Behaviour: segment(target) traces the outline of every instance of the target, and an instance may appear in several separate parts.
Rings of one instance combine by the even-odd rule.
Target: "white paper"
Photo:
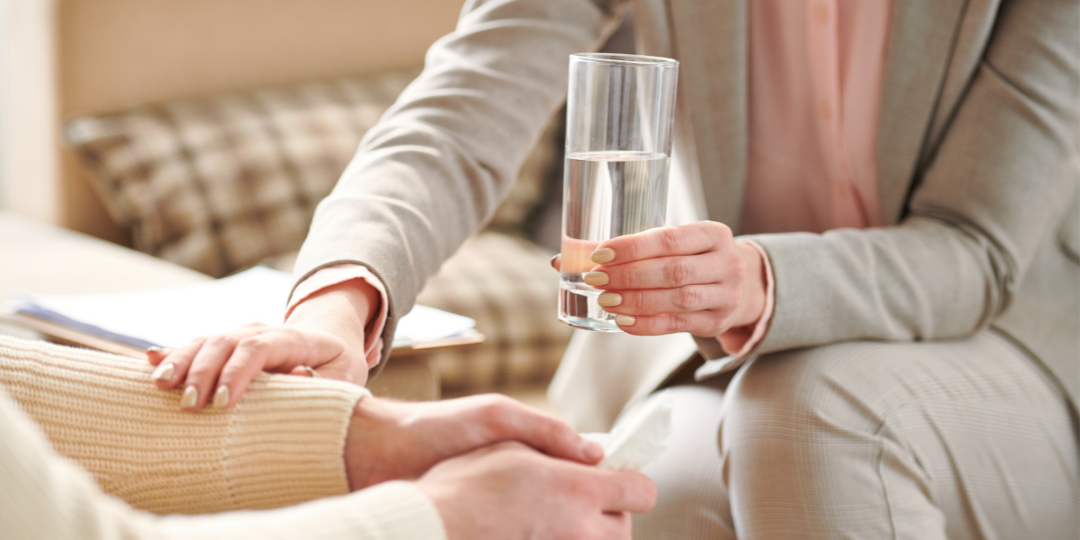
[[[406,346],[410,344],[436,340],[459,336],[475,328],[475,320],[464,316],[448,312],[427,306],[416,305],[405,317],[401,318],[396,329],[393,347]]]
[[[671,418],[673,405],[671,396],[665,393],[650,400],[639,409],[632,412],[629,417],[619,423],[611,433],[586,433],[581,436],[599,444],[605,449],[605,457],[597,466],[602,469],[631,470],[640,470],[658,456],[666,447],[671,428]]]
[[[289,274],[264,267],[256,267],[238,274],[214,281],[181,287],[99,295],[28,295],[16,304],[15,309],[34,315],[34,309],[42,309],[80,324],[79,329],[114,339],[126,337],[133,339],[122,341],[137,345],[151,344],[164,347],[177,347],[197,337],[225,332],[249,323],[282,324],[292,280]],[[476,325],[474,319],[423,306],[417,306],[412,312],[400,319],[393,347],[450,337],[469,331]]]

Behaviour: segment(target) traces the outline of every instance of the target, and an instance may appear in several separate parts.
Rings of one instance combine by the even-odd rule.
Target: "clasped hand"
[[[704,337],[715,337],[731,329],[752,324],[761,317],[766,300],[761,255],[751,244],[735,242],[730,228],[718,222],[703,221],[683,226],[658,228],[640,233],[617,237],[599,244],[592,253],[589,263],[594,264],[583,276],[584,282],[602,291],[597,301],[605,311],[616,314],[615,323],[627,333],[638,335],[658,335],[685,332]],[[561,258],[552,262],[558,269],[561,265]]]
[[[346,437],[345,462],[351,488],[359,489],[391,479],[414,479],[439,510],[450,540],[496,538],[510,540],[545,537],[553,540],[630,539],[630,512],[646,512],[655,504],[656,492],[653,483],[639,472],[602,470],[592,467],[603,457],[603,451],[596,443],[587,442],[565,423],[502,395],[483,395],[436,402],[411,403],[365,398],[357,405]]]

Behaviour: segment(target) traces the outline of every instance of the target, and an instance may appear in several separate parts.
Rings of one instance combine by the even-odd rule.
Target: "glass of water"
[[[640,232],[663,225],[665,220],[678,62],[667,58],[633,55],[596,53],[571,55],[567,111],[566,154],[562,232],[559,319],[570,326],[603,332],[620,332],[613,315],[604,311],[596,301],[601,291],[583,282],[583,275],[596,266],[589,257],[600,243],[614,237]]]

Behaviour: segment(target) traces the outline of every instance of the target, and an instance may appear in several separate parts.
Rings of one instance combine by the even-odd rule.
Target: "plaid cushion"
[[[252,265],[265,258],[298,249],[306,235],[316,204],[328,194],[354,153],[359,141],[419,71],[406,70],[355,78],[144,106],[115,114],[77,119],[68,124],[66,133],[76,155],[91,171],[91,180],[114,220],[130,229],[137,249],[214,276],[221,276]],[[502,229],[518,229],[540,198],[547,164],[543,155],[534,155],[524,169],[517,187],[492,223]],[[551,152],[550,144],[541,144],[539,152]]]
[[[429,281],[418,297],[418,303],[461,314],[476,319],[478,331],[486,335],[486,341],[478,347],[445,350],[431,353],[438,367],[444,391],[453,393],[486,391],[510,387],[546,384],[552,378],[573,331],[557,319],[558,275],[550,266],[552,253],[530,242],[494,232],[486,232],[466,243]]]

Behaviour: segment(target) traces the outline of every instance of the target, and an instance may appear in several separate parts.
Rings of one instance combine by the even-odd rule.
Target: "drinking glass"
[[[570,326],[604,332],[620,332],[613,315],[604,311],[596,301],[601,291],[583,282],[583,275],[596,266],[589,257],[600,243],[614,237],[640,232],[663,225],[665,220],[678,62],[672,59],[637,55],[595,53],[571,55],[567,110],[567,125],[561,255],[559,319]]]

